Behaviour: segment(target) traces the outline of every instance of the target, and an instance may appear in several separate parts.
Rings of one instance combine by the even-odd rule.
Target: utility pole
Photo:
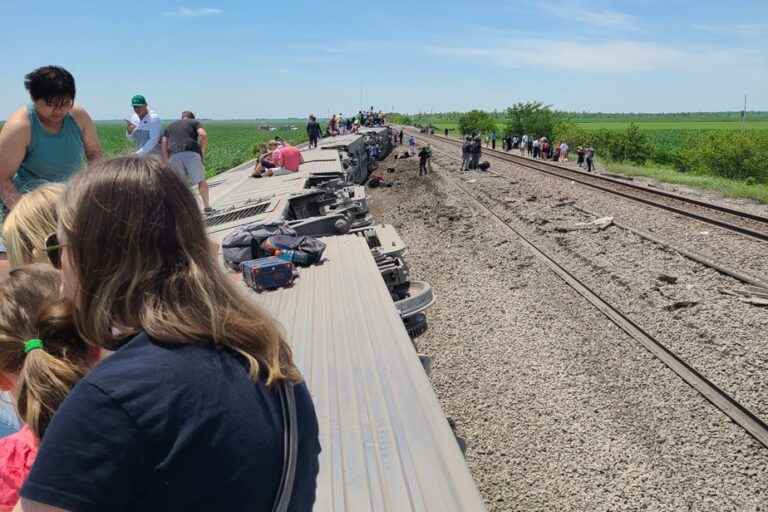
[[[742,120],[741,118],[742,124],[742,129],[745,129],[746,124],[747,106],[747,94],[745,94],[744,97],[744,108],[742,112]]]

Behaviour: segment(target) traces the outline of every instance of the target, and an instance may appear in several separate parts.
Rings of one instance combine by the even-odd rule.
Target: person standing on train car
[[[321,128],[314,115],[310,113],[309,120],[307,127],[307,132],[309,139],[309,149],[317,148],[318,143],[321,133]]]
[[[84,158],[90,163],[101,158],[102,152],[94,123],[85,109],[74,103],[76,92],[74,77],[65,69],[57,66],[44,66],[33,71],[25,76],[24,85],[32,101],[9,116],[0,133],[0,224],[2,224],[4,210],[10,211],[23,194],[47,183],[65,182],[81,168]]]
[[[163,162],[168,163],[181,180],[189,186],[197,186],[203,205],[205,214],[212,214],[213,210],[210,205],[210,195],[208,182],[205,177],[204,157],[208,147],[208,136],[206,131],[191,111],[184,111],[181,115],[181,119],[170,124],[166,129],[161,140],[161,153]]]
[[[134,113],[129,119],[126,119],[126,135],[135,144],[136,150],[135,155],[140,156],[147,156],[149,155],[160,156],[161,152],[160,141],[162,134],[162,122],[157,113],[149,109],[147,101],[143,95],[136,95],[132,97],[131,102]]]

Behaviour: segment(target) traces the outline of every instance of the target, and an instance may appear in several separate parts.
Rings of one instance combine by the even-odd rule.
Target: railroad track
[[[706,202],[610,177],[573,169],[544,161],[534,160],[483,147],[483,155],[495,158],[557,177],[577,182],[583,185],[666,210],[713,225],[762,241],[768,241],[768,217],[761,216]],[[436,139],[461,148],[462,142],[445,136],[418,134],[417,138],[427,141]]]
[[[644,330],[616,307],[585,284],[570,272],[543,248],[538,245],[486,205],[466,187],[446,172],[445,177],[503,228],[509,231],[529,250],[569,286],[633,339],[637,341],[697,392],[721,411],[767,449],[768,447],[768,424],[735,399],[724,390],[713,383],[669,349],[660,341]]]

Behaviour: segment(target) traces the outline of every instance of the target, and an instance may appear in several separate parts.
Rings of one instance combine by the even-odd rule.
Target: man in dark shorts
[[[204,213],[209,214],[213,212],[209,198],[209,187],[205,177],[203,160],[207,147],[207,134],[200,122],[195,119],[194,113],[186,111],[181,114],[181,119],[168,126],[162,136],[161,145],[163,160],[168,163],[181,179],[189,186],[197,185],[204,207]]]

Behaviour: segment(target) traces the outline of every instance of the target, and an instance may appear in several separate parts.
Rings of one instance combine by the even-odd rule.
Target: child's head
[[[80,380],[95,361],[97,352],[86,344],[78,335],[68,304],[58,299],[61,282],[59,272],[47,265],[35,264],[14,268],[0,284],[0,387],[6,390],[14,389],[17,397],[17,409],[21,418],[38,437],[42,436],[55,412],[76,383]]]
[[[9,214],[3,225],[3,237],[7,245],[8,255],[11,266],[16,266],[38,262],[46,262],[47,258],[44,249],[46,238],[56,230],[58,220],[57,209],[57,204],[65,189],[63,184],[49,184],[40,187],[29,193],[23,195]]]

